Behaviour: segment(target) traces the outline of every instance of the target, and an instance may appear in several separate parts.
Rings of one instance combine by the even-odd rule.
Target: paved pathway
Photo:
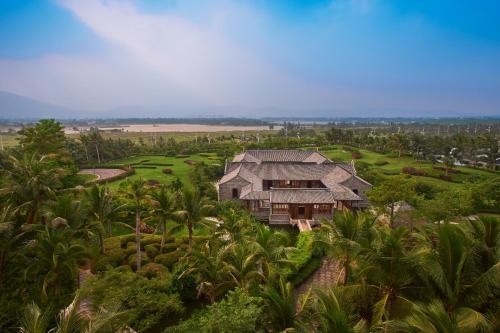
[[[115,169],[98,168],[94,169],[81,169],[78,174],[88,174],[97,176],[98,181],[99,180],[105,180],[116,176],[124,173],[127,171],[120,169]]]
[[[342,282],[343,275],[342,268],[337,260],[332,259],[327,257],[323,257],[321,261],[321,266],[305,281],[297,287],[295,291],[296,299],[296,309],[299,310],[300,303],[299,302],[300,297],[308,292],[312,288],[326,289],[336,285]]]

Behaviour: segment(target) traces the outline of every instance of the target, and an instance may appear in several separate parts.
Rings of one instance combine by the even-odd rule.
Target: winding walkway
[[[77,173],[81,174],[85,174],[94,175],[97,177],[97,180],[105,180],[122,174],[126,172],[125,170],[121,169],[111,169],[101,168],[97,168],[95,169],[82,169]]]
[[[296,309],[299,310],[300,304],[299,299],[304,295],[312,288],[326,289],[335,286],[340,283],[343,277],[343,272],[339,262],[331,258],[323,257],[319,268],[306,280],[295,289],[296,303]]]

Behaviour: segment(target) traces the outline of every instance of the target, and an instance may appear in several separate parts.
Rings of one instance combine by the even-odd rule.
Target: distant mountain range
[[[88,117],[88,113],[71,109],[65,107],[43,102],[30,98],[11,93],[0,91],[0,119],[29,119],[52,118],[66,119]]]

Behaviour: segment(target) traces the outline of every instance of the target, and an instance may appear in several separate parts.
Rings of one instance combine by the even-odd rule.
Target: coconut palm
[[[264,287],[260,295],[263,298],[266,305],[266,312],[269,317],[269,326],[274,328],[275,330],[280,331],[293,327],[296,315],[294,292],[293,286],[291,282],[287,282],[282,278],[280,278],[277,286],[269,284]]]
[[[127,224],[116,222],[113,219],[116,215],[125,205],[115,205],[113,196],[107,187],[94,185],[85,192],[85,201],[87,208],[88,215],[90,216],[92,228],[98,233],[101,254],[105,254],[104,239],[107,229],[107,236],[112,237],[112,229],[113,225],[117,225],[129,227]]]
[[[63,219],[56,219],[38,231],[34,242],[27,245],[35,255],[25,271],[25,276],[33,278],[39,285],[39,290],[41,290],[41,298],[44,303],[48,300],[49,293],[57,297],[61,296],[65,288],[76,285],[78,273],[78,261],[88,256],[84,246],[72,242],[72,232]]]
[[[140,243],[141,237],[140,230],[141,232],[141,206],[143,202],[147,197],[148,192],[146,186],[146,182],[141,178],[135,180],[127,180],[124,195],[132,200],[135,210],[135,224],[136,246],[136,264],[137,270],[141,270],[141,247]]]
[[[334,255],[339,257],[342,261],[344,278],[344,285],[349,281],[352,261],[355,259],[362,247],[361,243],[370,225],[371,219],[364,215],[354,213],[350,211],[345,211],[340,215],[336,215],[333,221],[329,221],[325,220],[322,226],[322,230],[317,241],[321,244]]]
[[[190,263],[187,269],[180,276],[193,274],[197,276],[198,280],[198,287],[197,285],[198,297],[204,295],[208,297],[210,303],[214,303],[218,299],[222,297],[227,291],[236,286],[236,282],[230,274],[230,268],[225,260],[228,254],[231,249],[231,245],[217,246],[216,242],[207,242],[190,253]]]
[[[181,221],[185,223],[188,233],[188,243],[189,251],[193,250],[192,249],[193,243],[192,239],[193,233],[193,229],[196,224],[200,224],[208,211],[213,206],[206,204],[206,199],[202,197],[200,193],[196,190],[193,191],[187,188],[185,188],[181,197],[181,202],[182,210],[177,211],[176,215]]]
[[[302,326],[306,326],[313,329],[316,332],[329,332],[344,333],[364,332],[366,327],[366,322],[357,315],[353,310],[352,301],[342,292],[342,288],[335,289],[331,288],[324,291],[318,289],[314,290],[314,296],[305,309],[311,313],[306,318]]]
[[[472,238],[464,231],[465,227],[458,225],[446,224],[437,229],[437,246],[434,248],[430,245],[421,249],[418,255],[420,259],[418,272],[427,280],[431,288],[443,302],[448,312],[453,312],[456,308],[468,306],[476,310],[489,301],[498,297],[498,291],[500,287],[500,264],[497,259],[495,264],[485,270],[477,265],[476,249]]]
[[[228,273],[233,279],[235,281],[236,285],[244,289],[249,290],[257,285],[257,283],[264,280],[264,275],[257,270],[257,264],[260,258],[260,253],[253,251],[254,248],[244,243],[233,243],[229,245],[227,256],[225,260]]]
[[[447,311],[446,307],[440,300],[435,300],[428,304],[422,303],[414,304],[410,315],[400,321],[390,323],[391,331],[396,332],[423,333],[464,333],[487,332],[491,332],[491,323],[480,313],[469,308],[458,308],[452,312]]]
[[[95,333],[116,332],[117,329],[123,328],[124,324],[119,322],[125,312],[119,312],[114,309],[108,310],[103,308],[94,313],[88,313],[82,305],[83,299],[78,292],[72,302],[58,313],[56,320],[56,327],[50,328],[52,310],[48,309],[43,312],[36,303],[29,304],[24,311],[21,321],[20,333],[44,333],[48,332],[55,333],[71,333],[76,332]]]
[[[292,252],[294,248],[287,246],[289,243],[289,238],[287,233],[271,230],[268,226],[261,224],[257,224],[255,227],[254,232],[251,238],[252,244],[255,250],[259,255],[258,267],[267,281],[273,280],[278,267],[289,266],[294,265],[291,261],[287,259],[287,255]]]
[[[159,225],[161,228],[162,236],[160,246],[160,253],[162,252],[166,239],[168,235],[171,230],[167,230],[167,220],[174,220],[176,216],[175,214],[177,201],[176,194],[170,191],[169,187],[166,185],[162,185],[158,191],[152,192],[150,196],[152,200],[152,215],[157,217],[159,221]]]
[[[64,169],[52,166],[48,161],[46,156],[39,157],[35,154],[22,156],[24,157],[20,159],[10,155],[4,173],[7,180],[5,187],[0,190],[0,194],[6,194],[11,202],[18,206],[20,211],[27,211],[26,223],[31,224],[37,221],[39,210],[44,202],[54,196],[55,191],[62,186],[61,179],[67,173]]]

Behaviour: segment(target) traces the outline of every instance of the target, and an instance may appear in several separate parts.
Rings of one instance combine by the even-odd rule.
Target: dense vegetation
[[[78,141],[66,139],[56,121],[42,121],[36,126],[21,133],[21,145],[0,155],[0,332],[46,332],[53,329],[59,332],[113,332],[125,325],[139,332],[280,332],[285,330],[327,332],[490,332],[500,330],[500,220],[492,214],[469,218],[470,214],[498,210],[500,182],[496,173],[483,171],[489,178],[459,179],[461,187],[445,190],[418,180],[423,176],[405,173],[394,175],[383,174],[388,166],[404,158],[386,156],[386,161],[357,163],[358,172],[375,180],[376,185],[369,194],[373,207],[370,212],[337,214],[314,231],[297,235],[295,230],[276,230],[256,221],[243,209],[234,203],[217,203],[212,182],[219,177],[221,168],[192,158],[192,164],[182,163],[185,175],[177,180],[178,165],[158,166],[154,169],[169,182],[149,182],[138,174],[120,182],[120,186],[90,184],[77,174],[78,165],[101,162],[138,153],[179,155],[201,153],[207,157],[228,156],[242,147],[290,147],[301,142],[281,135],[257,142],[197,142],[163,147],[106,141],[96,131]],[[328,287],[303,293],[295,292],[327,257],[337,263],[338,271]],[[335,141],[328,132],[321,136],[314,134],[299,140],[313,143],[321,139],[326,154],[351,154],[354,142]],[[358,145],[361,162],[371,152]],[[411,203],[413,210],[400,210],[401,202]],[[163,175],[160,170],[171,167],[174,175]],[[412,153],[404,148],[400,154]]]

